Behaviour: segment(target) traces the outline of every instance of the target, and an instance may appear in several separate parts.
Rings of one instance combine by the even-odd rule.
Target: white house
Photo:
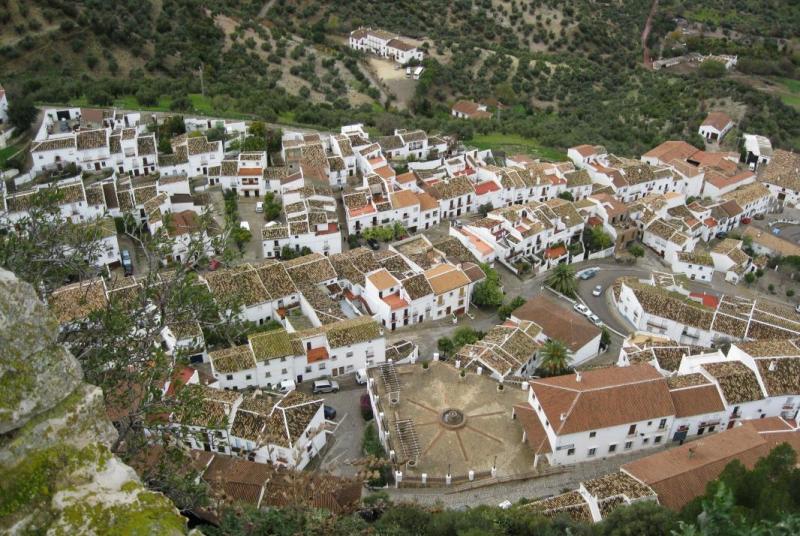
[[[702,136],[709,142],[717,142],[721,141],[725,134],[733,128],[734,122],[728,114],[718,111],[712,111],[707,116],[698,129],[698,133]]]
[[[380,29],[375,30],[361,27],[351,32],[349,39],[349,46],[354,49],[373,53],[379,56],[391,59],[402,65],[406,64],[413,60],[421,62],[424,56],[423,52],[413,45],[391,33]]]
[[[677,252],[673,259],[671,268],[673,273],[686,275],[691,280],[696,280],[709,282],[712,280],[714,269],[714,262],[711,256],[708,252],[696,249],[694,251],[688,252],[681,251]]]
[[[221,141],[209,142],[205,136],[196,136],[183,134],[170,141],[175,154],[183,155],[183,149],[185,147],[187,163],[185,166],[187,176],[207,175],[211,167],[220,166],[224,157],[222,143]]]
[[[752,260],[742,249],[743,243],[741,240],[726,238],[714,246],[710,253],[714,268],[714,270],[724,274],[726,280],[735,284],[739,282],[741,277],[749,271],[755,270]]]
[[[635,365],[628,367],[610,367],[548,378],[531,380],[528,401],[537,419],[523,420],[523,426],[529,443],[539,445],[535,450],[535,463],[545,456],[550,465],[565,465],[623,454],[659,446],[667,442],[675,415],[675,411],[666,379],[650,365]]]
[[[744,163],[749,166],[751,170],[756,171],[761,166],[770,162],[773,154],[773,148],[770,140],[764,136],[744,133],[743,136],[744,149],[745,153],[744,159]]]
[[[783,150],[776,149],[769,162],[759,168],[758,180],[768,188],[779,203],[793,205],[800,203],[800,154]]]

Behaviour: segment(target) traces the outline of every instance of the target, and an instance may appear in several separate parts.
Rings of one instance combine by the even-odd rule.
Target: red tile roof
[[[493,181],[489,180],[476,185],[475,188],[476,195],[483,195],[487,193],[497,191],[501,188]]]
[[[307,359],[308,364],[328,359],[329,355],[327,349],[324,347],[320,347],[318,348],[313,348],[306,351]]]

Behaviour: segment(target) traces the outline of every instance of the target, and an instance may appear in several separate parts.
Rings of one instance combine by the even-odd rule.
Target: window
[[[252,375],[251,374],[247,374],[245,378],[247,379],[245,380],[250,380],[252,379]]]
[[[306,366],[305,368],[305,372],[307,373],[311,373],[312,371],[312,367],[310,366]]]
[[[318,368],[321,372],[321,370],[325,370],[326,366],[326,364],[324,363],[320,363]]]
[[[667,423],[667,419],[661,419],[659,425],[659,429],[663,429],[665,428]]]
[[[591,448],[589,449],[588,450],[588,456],[590,457],[595,456],[596,452],[596,448]]]
[[[662,436],[656,436],[654,439],[654,443],[656,444],[660,444],[662,440]]]
[[[615,444],[610,444],[609,447],[608,452],[611,453],[615,452],[616,450],[617,445]]]
[[[347,358],[352,358],[353,356],[353,352],[347,352],[346,355]]]
[[[634,435],[636,432],[636,425],[634,424],[632,425],[630,425],[628,432],[628,436]]]
[[[589,433],[589,437],[592,438],[596,437],[596,431],[593,431]]]
[[[284,368],[284,369],[281,370],[281,374],[284,375],[286,375],[288,372],[288,370]]]
[[[649,438],[644,438],[643,443],[644,445],[649,444]]]
[[[270,378],[271,376],[271,372],[267,371],[266,373],[265,371],[265,378]]]
[[[574,455],[575,451],[575,449],[573,448],[571,448],[567,450],[567,455],[570,456]]]
[[[715,425],[714,427],[713,425],[709,427],[708,431],[710,432],[714,432],[715,430]]]
[[[624,447],[626,451],[627,450],[630,450],[632,447],[633,443],[631,441],[627,441],[629,442],[626,442]]]
[[[229,374],[230,375],[226,375],[226,380],[233,380],[233,375]]]

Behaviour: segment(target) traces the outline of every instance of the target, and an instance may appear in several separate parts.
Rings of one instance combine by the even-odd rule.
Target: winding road
[[[659,0],[654,0],[641,35],[641,42],[643,50],[643,63],[645,67],[649,69],[652,68],[652,61],[649,48],[647,45],[647,41],[652,27],[652,21],[657,11]]]

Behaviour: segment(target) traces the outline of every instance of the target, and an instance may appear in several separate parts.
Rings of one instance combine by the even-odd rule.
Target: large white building
[[[349,43],[350,47],[354,49],[373,53],[381,57],[392,59],[399,64],[404,65],[413,60],[421,62],[424,56],[423,52],[413,45],[392,33],[380,29],[362,28],[350,32]]]

